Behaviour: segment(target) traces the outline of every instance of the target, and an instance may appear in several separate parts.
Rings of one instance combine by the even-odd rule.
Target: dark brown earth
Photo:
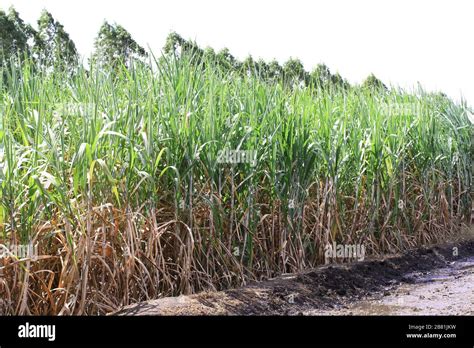
[[[473,297],[466,296],[466,290],[472,294],[474,274],[474,239],[471,234],[467,239],[453,243],[408,251],[401,254],[349,264],[337,264],[324,266],[299,274],[285,275],[262,282],[256,282],[241,288],[218,292],[205,292],[193,295],[158,299],[125,307],[110,315],[305,315],[412,314],[450,314],[452,309],[452,314],[473,314]],[[426,300],[424,305],[416,306],[422,300]],[[456,307],[450,306],[450,302],[456,302]],[[422,308],[433,309],[425,313]],[[424,296],[429,291],[433,296]],[[453,295],[459,297],[457,302]],[[400,310],[408,307],[407,311]]]
[[[474,256],[460,261],[450,262],[447,267],[420,274],[416,273],[411,275],[414,282],[404,283],[392,290],[374,294],[366,299],[355,301],[349,301],[338,309],[322,310],[317,309],[306,311],[304,315],[474,315]]]

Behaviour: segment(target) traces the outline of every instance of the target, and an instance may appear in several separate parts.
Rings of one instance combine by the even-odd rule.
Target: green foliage
[[[103,68],[90,75],[81,67],[73,75],[61,70],[50,72],[34,67],[29,60],[0,69],[6,77],[0,92],[0,166],[0,243],[10,240],[41,241],[45,257],[50,256],[42,271],[18,270],[4,282],[12,289],[22,289],[18,282],[31,274],[28,291],[42,293],[44,284],[52,286],[50,273],[59,280],[65,274],[72,274],[66,287],[82,291],[50,291],[54,301],[38,301],[37,312],[100,313],[109,307],[146,298],[193,292],[211,287],[224,288],[267,276],[299,271],[322,263],[326,243],[360,243],[368,246],[368,252],[382,253],[454,235],[471,211],[472,129],[465,105],[459,105],[442,96],[393,90],[339,89],[288,88],[281,79],[270,82],[255,75],[241,76],[227,51],[220,55],[228,70],[199,65],[192,55],[166,56],[156,60],[157,70],[138,64],[133,70],[119,64],[115,75]],[[282,68],[283,76],[300,82],[305,71],[297,61]],[[11,294],[11,313],[24,302],[23,290]],[[221,157],[230,150],[254,154],[240,159]],[[279,71],[278,64],[269,64],[268,70]],[[87,278],[82,272],[88,261],[90,266]],[[39,274],[48,274],[41,283],[36,280]]]
[[[23,20],[20,17],[17,11],[13,7],[9,9],[8,16],[4,11],[0,11],[0,65],[2,61],[10,61],[11,58],[23,58],[31,55],[31,49],[37,34],[31,26],[25,24]]]
[[[242,62],[241,67],[241,71],[244,75],[249,76],[254,75],[256,70],[256,63],[253,59],[251,55],[250,55]]]
[[[331,82],[333,86],[344,89],[349,89],[350,87],[350,86],[349,82],[345,79],[338,73],[337,73],[331,76]]]
[[[62,24],[55,20],[50,13],[44,10],[41,15],[38,21],[38,30],[36,30],[30,25],[25,23],[14,8],[10,8],[8,15],[0,10],[0,52],[1,60],[10,62],[15,61],[20,61],[26,58],[32,59],[40,63],[34,68],[41,68],[61,70],[69,70],[77,67],[79,57],[73,41],[69,37]]]
[[[192,55],[195,51],[200,49],[195,42],[188,40],[183,39],[180,35],[175,32],[171,32],[168,36],[166,40],[165,46],[163,48],[163,52],[166,54],[174,54],[178,56],[182,54],[188,54]]]
[[[175,32],[171,32],[167,38],[163,50],[165,56],[172,56],[179,59],[183,56],[192,57],[192,63],[197,66],[210,66],[214,69],[227,73],[234,72],[242,76],[253,77],[257,77],[265,81],[272,83],[284,81],[284,86],[292,88],[296,86],[301,86],[303,87],[311,85],[319,88],[339,88],[346,89],[350,88],[350,84],[346,80],[341,77],[339,73],[332,75],[326,65],[322,64],[318,65],[311,74],[308,73],[300,60],[291,58],[282,66],[274,59],[268,63],[262,59],[256,60],[250,55],[241,62],[234,57],[228,48],[223,49],[217,53],[212,48],[208,47],[203,50],[194,42],[185,39]]]
[[[54,19],[50,13],[45,10],[44,9],[38,21],[38,30],[37,37],[38,39],[35,44],[34,50],[40,62],[44,67],[58,69],[68,69],[75,68],[78,63],[79,56],[74,43],[65,30],[63,25]]]
[[[328,67],[324,64],[318,64],[314,70],[312,72],[310,76],[311,82],[316,86],[323,88],[327,87],[331,82],[332,84],[332,75]]]
[[[363,206],[370,219],[363,229],[373,230],[388,218],[401,229],[412,229],[418,215],[410,215],[410,209],[420,209],[412,195],[422,189],[429,203],[423,207],[423,214],[434,214],[439,205],[435,204],[443,195],[464,200],[469,189],[468,174],[470,170],[471,132],[464,107],[436,95],[423,94],[419,97],[400,91],[366,91],[362,89],[330,89],[318,94],[307,88],[290,90],[255,77],[207,69],[199,69],[187,55],[176,61],[164,60],[157,62],[160,73],[140,67],[131,74],[94,74],[90,77],[83,71],[73,78],[59,72],[48,76],[25,63],[21,70],[9,70],[0,103],[5,111],[2,126],[7,167],[2,205],[8,216],[30,216],[33,220],[47,219],[58,212],[70,215],[68,204],[80,204],[89,196],[98,205],[109,203],[138,209],[145,201],[168,205],[184,197],[186,201],[205,206],[234,201],[233,213],[229,206],[221,207],[220,219],[227,220],[232,213],[234,226],[259,204],[280,204],[296,199],[301,207],[309,197],[311,187],[323,195],[321,182],[331,183],[335,201],[330,204],[335,213],[358,208],[344,203],[347,195],[362,195],[352,202],[364,201]],[[238,163],[232,176],[216,159],[218,151],[226,148],[255,150],[258,155],[256,167]],[[302,64],[294,61],[283,68],[284,73],[297,78],[303,75]],[[412,206],[403,215],[391,214],[394,197]],[[449,213],[460,217],[469,203],[462,201]],[[32,229],[25,219],[14,223],[26,233]],[[220,198],[210,203],[202,193],[209,190]],[[41,182],[49,182],[49,190],[43,190],[32,178],[36,175]],[[165,147],[163,163],[156,167],[157,157]],[[341,222],[348,229],[351,222],[341,215]],[[79,108],[57,108],[72,102]],[[59,89],[57,81],[65,81]],[[171,169],[158,176],[166,167]],[[231,191],[238,185],[239,192]],[[299,229],[292,225],[284,228]],[[383,200],[387,205],[381,210]]]
[[[214,61],[216,59],[216,55],[215,50],[211,47],[207,47],[204,49],[203,56],[204,54],[204,59],[211,61]]]
[[[228,72],[237,70],[241,67],[241,63],[231,54],[228,48],[224,48],[217,53],[216,57],[218,66],[224,71]]]
[[[302,63],[299,59],[291,58],[286,62],[284,63],[283,68],[283,76],[284,80],[287,85],[292,86],[302,84],[306,84],[308,80],[308,73],[306,72]]]
[[[315,87],[321,89],[326,89],[339,88],[346,89],[350,88],[350,84],[344,79],[342,77],[339,73],[333,74],[331,73],[329,68],[324,64],[318,64],[314,70],[311,73],[309,77],[310,84]]]
[[[182,47],[185,41],[180,35],[175,32],[172,32],[167,36],[165,45],[163,48],[163,52],[168,55],[173,54],[177,54],[179,48]]]
[[[278,81],[283,78],[283,69],[281,65],[276,60],[272,60],[268,65],[268,75],[269,79],[276,81]]]
[[[117,70],[122,64],[127,67],[130,67],[134,61],[143,61],[147,56],[145,49],[138,44],[127,30],[118,24],[111,25],[105,21],[100,29],[94,44],[95,50],[92,59],[93,64],[99,67],[107,67]]]
[[[377,78],[374,74],[370,74],[362,84],[362,88],[369,91],[387,91],[388,89],[382,81]]]

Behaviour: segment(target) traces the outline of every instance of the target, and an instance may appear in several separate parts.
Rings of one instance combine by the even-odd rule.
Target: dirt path
[[[304,315],[474,315],[474,256],[463,260],[452,262],[448,267],[425,273],[411,273],[413,283],[403,283],[394,289],[375,295],[368,299],[347,303],[334,310],[314,310],[306,311]]]
[[[348,264],[340,264],[324,266],[299,274],[285,275],[262,282],[256,282],[242,288],[218,292],[205,292],[194,295],[160,299],[141,303],[125,307],[111,315],[346,315],[459,314],[474,315],[474,239],[471,238],[460,242],[414,250],[398,255]]]

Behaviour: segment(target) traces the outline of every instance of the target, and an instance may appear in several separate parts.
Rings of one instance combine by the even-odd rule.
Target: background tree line
[[[267,62],[262,59],[255,60],[251,55],[241,61],[235,58],[226,47],[218,52],[209,47],[203,49],[194,42],[183,38],[173,31],[168,35],[163,51],[165,56],[178,58],[189,54],[194,64],[206,67],[210,65],[214,68],[244,76],[256,76],[269,82],[281,82],[288,87],[303,86],[310,86],[320,89],[339,88],[346,89],[351,88],[349,82],[338,73],[333,74],[325,64],[319,64],[310,72],[306,71],[301,61],[295,58],[291,58],[282,65],[278,61],[274,60]],[[72,70],[81,65],[80,56],[73,41],[60,22],[54,19],[48,11],[44,10],[37,22],[36,28],[24,22],[14,8],[10,8],[7,13],[0,9],[0,66],[14,61],[19,63],[24,59],[31,59],[39,66],[46,69],[60,69]],[[134,61],[145,62],[148,56],[146,50],[135,41],[127,30],[118,24],[110,24],[104,21],[94,41],[94,51],[90,60],[91,66],[115,69],[121,66],[130,67]],[[372,73],[360,86],[366,89],[388,89],[378,78],[376,78]]]

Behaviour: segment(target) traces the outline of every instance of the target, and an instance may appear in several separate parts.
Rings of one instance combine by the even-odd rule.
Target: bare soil
[[[193,295],[158,299],[124,307],[110,315],[360,315],[437,314],[474,314],[474,239],[472,238],[444,245],[422,248],[382,258],[347,264],[335,264],[323,266],[300,274],[288,274],[262,282],[256,282],[241,288],[217,292],[205,292]]]
[[[454,261],[449,263],[448,267],[427,272],[416,272],[411,275],[411,282],[402,284],[395,288],[382,293],[378,292],[363,300],[353,301],[348,301],[337,309],[325,310],[307,310],[304,315],[474,315],[474,257],[470,257],[460,261]]]

